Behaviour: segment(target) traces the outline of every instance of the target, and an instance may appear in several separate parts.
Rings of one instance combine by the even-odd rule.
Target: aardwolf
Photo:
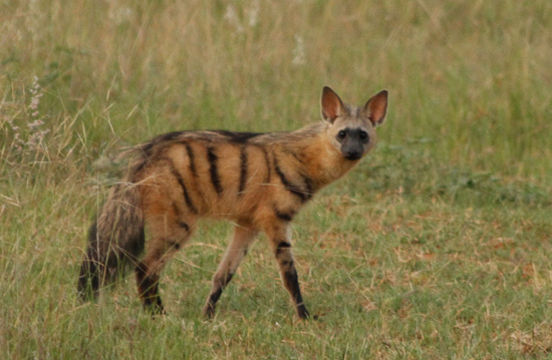
[[[134,158],[124,181],[112,188],[106,201],[89,231],[89,243],[81,268],[78,284],[79,295],[84,299],[98,296],[99,288],[115,278],[118,269],[134,265],[139,294],[144,306],[155,313],[164,313],[158,287],[160,272],[169,258],[190,239],[198,219],[204,217],[229,219],[235,223],[234,236],[213,278],[212,287],[203,309],[205,316],[212,317],[218,300],[259,231],[266,233],[278,263],[284,286],[290,294],[298,316],[304,320],[309,314],[302,298],[290,242],[289,225],[302,206],[320,189],[345,175],[376,143],[375,127],[383,122],[387,111],[387,91],[383,90],[372,97],[361,107],[347,106],[331,88],[324,86],[321,99],[322,121],[292,132],[255,133],[222,131],[186,131],[164,134],[134,149]],[[144,228],[148,230],[148,239],[146,243]]]

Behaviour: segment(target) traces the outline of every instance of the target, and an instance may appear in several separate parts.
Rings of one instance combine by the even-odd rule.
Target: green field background
[[[341,1],[301,0],[279,1],[134,1],[34,0],[30,1],[0,1],[0,357],[8,359],[162,359],[495,359],[552,358],[552,16],[552,1],[500,1]],[[169,315],[153,319],[141,310],[132,275],[104,293],[97,303],[80,303],[76,297],[76,280],[87,228],[108,189],[119,177],[121,151],[163,132],[188,129],[221,129],[262,132],[292,130],[320,120],[319,98],[323,85],[330,85],[347,102],[360,105],[382,88],[390,92],[390,108],[376,148],[351,174],[321,192],[294,221],[293,237],[299,275],[308,307],[320,320],[303,322],[296,319],[266,239],[261,235],[221,299],[216,319],[206,322],[199,312],[231,232],[229,224],[205,221],[190,244],[165,268],[160,287]]]

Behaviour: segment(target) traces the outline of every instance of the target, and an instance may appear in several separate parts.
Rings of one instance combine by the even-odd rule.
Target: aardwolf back
[[[289,291],[299,318],[307,318],[309,314],[302,299],[289,236],[289,224],[300,209],[319,189],[341,177],[357,163],[375,144],[375,126],[383,122],[387,107],[387,91],[382,91],[374,96],[363,106],[358,108],[344,104],[335,92],[325,86],[322,95],[322,114],[324,121],[292,132],[252,133],[221,131],[187,131],[164,134],[135,149],[134,158],[124,181],[113,187],[89,232],[89,243],[79,276],[78,289],[82,298],[97,297],[100,287],[116,277],[118,270],[134,266],[139,294],[145,307],[154,312],[164,312],[158,288],[159,275],[167,260],[186,243],[193,233],[198,219],[205,217],[230,219],[235,223],[234,236],[214,276],[212,287],[203,310],[207,317],[213,317],[216,302],[229,282],[258,232],[265,231],[278,263],[285,288]],[[145,242],[144,227],[150,236]]]

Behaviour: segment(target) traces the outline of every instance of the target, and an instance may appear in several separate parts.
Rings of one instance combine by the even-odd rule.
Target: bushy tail
[[[135,184],[119,184],[112,189],[96,220],[90,228],[88,236],[89,240],[87,250],[82,264],[78,281],[78,288],[79,296],[84,300],[97,297],[99,293],[99,288],[115,280],[129,265],[136,264],[138,257],[144,249],[144,221],[140,201],[140,192]]]

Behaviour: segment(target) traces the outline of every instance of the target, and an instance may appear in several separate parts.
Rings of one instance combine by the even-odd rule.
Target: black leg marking
[[[285,271],[283,275],[285,287],[287,288],[291,295],[295,304],[298,315],[301,319],[305,319],[309,317],[309,314],[304,304],[299,285],[297,272],[294,266],[292,264],[289,269]]]
[[[241,147],[240,158],[240,179],[238,192],[238,196],[240,196],[243,192],[245,188],[247,177],[248,162],[247,149],[245,145]]]
[[[177,180],[182,190],[185,200],[186,204],[192,213],[197,214],[198,211],[191,199],[188,192],[183,179],[181,175],[176,168],[172,160],[168,158],[166,158],[167,163],[168,162],[171,172],[173,175]]]
[[[289,242],[285,241],[282,241],[278,243],[275,253],[277,257],[285,251],[284,249],[288,249],[292,246],[291,245]]]
[[[214,152],[214,148],[212,147],[208,147],[207,150],[207,158],[210,165],[209,169],[211,181],[215,190],[219,196],[221,194],[223,190],[220,182],[220,178],[218,173],[217,164],[218,157],[217,156]]]
[[[284,285],[290,294],[295,305],[298,316],[302,319],[308,318],[309,314],[303,302],[299,284],[297,272],[294,263],[290,248],[291,244],[286,241],[280,241],[277,246],[275,254],[278,262],[282,276]]]
[[[216,304],[220,297],[224,289],[231,280],[233,276],[233,273],[228,273],[226,278],[222,279],[217,282],[215,282],[217,286],[211,293],[209,296],[208,301],[204,308],[204,313],[208,318],[212,318],[214,315]]]
[[[142,299],[144,307],[148,310],[155,314],[163,314],[165,313],[159,293],[159,275],[147,275],[147,270],[146,266],[141,263],[135,269],[136,273],[136,277],[138,285],[139,294]]]

